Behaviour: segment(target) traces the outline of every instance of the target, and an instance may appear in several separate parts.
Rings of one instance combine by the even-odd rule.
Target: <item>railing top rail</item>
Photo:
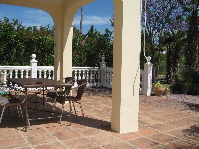
[[[113,70],[113,68],[109,67],[105,67],[104,69],[103,67],[99,69],[111,70]]]
[[[0,70],[23,70],[28,69],[29,70],[32,68],[29,66],[0,66]]]
[[[37,66],[37,70],[54,70],[54,66]]]
[[[98,70],[100,68],[96,67],[72,67],[72,70]]]

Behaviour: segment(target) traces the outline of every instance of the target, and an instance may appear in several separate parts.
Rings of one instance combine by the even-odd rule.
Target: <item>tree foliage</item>
[[[104,34],[101,34],[98,30],[94,29],[94,26],[91,26],[91,27],[87,34],[83,34],[76,28],[74,28],[73,47],[73,66],[92,67],[98,67],[102,57],[105,57],[105,61],[107,62],[107,66],[112,67],[113,55],[113,45],[112,32],[107,29],[106,29]]]
[[[0,56],[1,62],[0,60],[0,65],[29,65],[31,57],[30,57],[33,53],[37,55],[38,63],[38,65],[52,65],[53,63],[53,53],[54,53],[53,49],[54,43],[53,39],[54,35],[54,29],[50,29],[49,26],[44,26],[46,27],[41,26],[38,30],[36,26],[30,27],[25,28],[21,23],[14,19],[10,22],[8,18],[4,18],[3,22],[0,20]]]
[[[54,66],[54,28],[51,28],[48,26],[37,28],[36,26],[24,27],[21,23],[14,19],[11,22],[8,18],[4,18],[3,22],[0,19],[0,56],[1,62],[0,60],[0,65],[5,65],[20,66],[29,65],[31,58],[31,54],[36,54],[39,66]],[[78,29],[74,27],[73,44],[73,66],[83,66],[92,67],[99,66],[99,62],[101,62],[101,57],[106,57],[107,66],[112,67],[113,47],[112,32],[106,29],[104,34],[101,34],[98,30],[94,29],[94,26],[91,27],[87,34],[82,34]]]
[[[190,16],[188,16],[189,30],[188,28],[187,39],[187,44],[185,52],[186,63],[186,67],[187,67],[194,71],[199,71],[199,15],[199,1],[197,0],[192,0],[191,3],[193,7],[189,9],[186,10],[189,14],[190,12]]]
[[[173,38],[183,34],[180,33],[183,32],[187,30],[188,28],[188,23],[186,22],[186,18],[183,16],[186,15],[186,14],[184,10],[185,8],[190,7],[190,1],[188,0],[183,0],[181,4],[178,0],[147,0],[147,2],[146,3],[145,0],[143,2],[143,11],[142,22],[143,28],[142,32],[146,34],[146,40],[148,48],[147,47],[149,55],[150,54],[152,58],[152,63],[154,64],[154,68],[153,77],[155,82],[155,77],[157,76],[160,69],[159,70],[160,58],[161,52],[166,51],[168,52],[167,63],[169,64],[172,57],[169,55],[170,53],[173,55],[176,52],[171,53],[171,52],[177,50],[181,47],[174,44],[172,43],[178,42],[179,43],[177,38]],[[156,58],[156,53],[160,53],[157,56]],[[169,47],[169,51],[167,51],[167,47]],[[173,68],[169,68],[166,70],[170,70]],[[176,64],[172,65],[176,67]],[[166,38],[164,37],[168,38],[170,39],[164,39]],[[144,15],[146,12],[146,16]],[[182,38],[181,36],[180,39]]]

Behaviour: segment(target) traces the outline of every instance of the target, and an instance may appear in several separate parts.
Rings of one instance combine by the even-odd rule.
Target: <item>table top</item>
[[[18,84],[18,85],[23,87],[24,88],[32,88],[47,87],[71,87],[74,85],[67,83],[66,83],[59,81],[43,78],[8,78],[7,80],[13,83]]]

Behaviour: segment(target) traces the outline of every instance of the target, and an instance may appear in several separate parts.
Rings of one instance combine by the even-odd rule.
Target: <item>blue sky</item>
[[[110,20],[113,14],[113,5],[112,0],[97,0],[83,7],[84,12],[83,25],[83,33],[87,33],[87,32],[90,28],[91,25],[94,25],[96,29],[100,31],[102,34],[107,27],[109,30],[113,30],[113,28],[111,25]],[[0,4],[0,18],[2,21],[4,16],[12,20],[12,18],[20,20],[18,21],[23,23],[21,24],[27,27],[30,26],[41,26],[41,25],[45,26],[49,24],[52,26],[54,25],[53,21],[50,15],[42,10],[25,7],[23,7],[8,5]],[[74,26],[78,27],[79,29],[80,17],[80,10],[77,11],[74,21]]]

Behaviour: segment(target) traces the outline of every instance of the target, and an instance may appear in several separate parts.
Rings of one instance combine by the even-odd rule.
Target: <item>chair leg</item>
[[[24,121],[22,109],[20,104],[19,106],[19,110],[20,114],[22,120]]]
[[[30,124],[28,112],[26,110],[26,116],[25,114],[27,122],[29,127],[30,127]],[[24,128],[26,132],[26,126],[23,126],[25,127],[21,130],[24,130]]]
[[[62,104],[62,109],[60,118],[60,122],[61,124],[61,120],[63,116],[64,106],[64,104]]]
[[[53,114],[55,112],[56,106],[56,98],[52,98],[54,99],[53,108]]]
[[[30,128],[30,123],[28,113],[27,114],[27,121]]]
[[[73,109],[74,109],[76,116],[77,114],[76,109],[74,103],[74,101],[72,101],[73,105]]]
[[[3,107],[0,119],[0,124],[1,122],[5,108],[5,106],[3,106]]]
[[[15,112],[17,115],[18,112],[16,106],[14,105]]]
[[[80,104],[80,108],[82,112],[82,115],[84,119],[85,120],[83,108],[81,104],[81,102],[76,102]]]
[[[44,100],[43,103],[43,111],[47,110],[46,109],[46,107],[47,99],[45,98],[46,99],[42,99]]]
[[[19,119],[24,121],[24,119],[21,105],[15,105],[14,107],[17,114],[18,112],[19,118]]]
[[[19,116],[20,121],[21,120],[20,113],[17,105],[14,105],[14,107],[16,114],[20,115]]]
[[[70,124],[71,126],[71,121],[72,111],[71,100],[69,100],[70,110]]]

